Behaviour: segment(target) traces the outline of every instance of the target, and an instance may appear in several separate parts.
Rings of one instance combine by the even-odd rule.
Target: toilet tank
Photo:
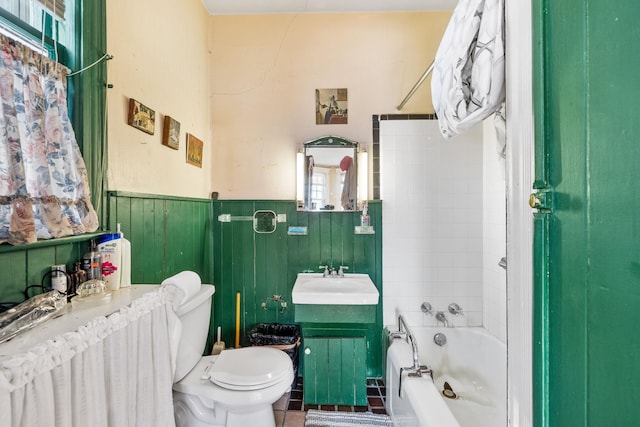
[[[181,331],[176,360],[176,370],[174,376],[174,382],[180,381],[198,362],[203,355],[206,343],[210,325],[211,307],[212,296],[215,291],[214,285],[203,284],[198,292],[177,308],[176,313],[181,322]]]

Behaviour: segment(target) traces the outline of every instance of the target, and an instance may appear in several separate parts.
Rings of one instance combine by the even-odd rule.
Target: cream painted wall
[[[211,186],[211,137],[209,91],[210,74],[209,63],[209,15],[200,0],[185,0],[178,2],[159,2],[151,0],[109,0],[107,4],[107,50],[115,58],[108,62],[109,83],[115,86],[108,90],[108,189],[112,190],[196,197],[208,197]],[[156,111],[155,134],[150,135],[127,125],[128,101],[131,96]],[[180,146],[178,152],[161,144],[164,115],[169,115],[181,123]],[[186,135],[187,131],[204,141],[203,165],[201,169],[186,163]]]
[[[397,113],[396,107],[431,63],[450,17],[450,12],[414,12],[410,13],[372,13],[230,16],[211,16],[210,37],[212,55],[211,90],[211,111],[213,156],[212,189],[227,199],[295,199],[295,152],[302,142],[324,135],[333,134],[360,142],[368,149],[372,139],[372,114]],[[345,125],[315,125],[315,92],[316,88],[347,88],[349,100],[349,123]],[[430,82],[428,78],[401,113],[432,113]]]

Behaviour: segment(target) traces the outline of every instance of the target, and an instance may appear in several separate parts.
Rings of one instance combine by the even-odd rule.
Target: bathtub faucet
[[[448,309],[448,310],[451,314],[455,316],[459,316],[463,315],[463,313],[462,309],[456,302],[449,304]]]
[[[420,307],[422,312],[427,315],[433,315],[433,309],[432,305],[428,302],[423,302]]]
[[[412,348],[413,367],[408,369],[418,370],[420,367],[417,345],[416,341],[407,324],[404,316],[400,315],[398,318],[399,329],[397,334],[390,335],[393,338],[397,338],[401,337],[411,344]],[[404,334],[402,331],[404,328]]]
[[[403,338],[411,344],[412,348],[412,356],[413,366],[409,367],[400,367],[399,384],[399,396],[401,396],[403,374],[406,372],[408,377],[421,377],[424,375],[429,375],[433,380],[433,374],[431,369],[426,365],[420,365],[417,344],[415,338],[406,323],[404,316],[400,315],[398,318],[399,329],[397,332],[390,334],[390,339],[399,338]],[[403,328],[405,332],[402,332]]]
[[[449,323],[444,312],[440,311],[436,313],[436,319],[437,321],[442,322],[445,328],[449,327]]]

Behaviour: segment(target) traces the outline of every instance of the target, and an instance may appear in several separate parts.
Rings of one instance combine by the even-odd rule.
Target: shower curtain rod
[[[432,62],[413,87],[401,103],[397,106],[397,110],[401,110],[417,90],[427,77],[432,71],[434,67],[435,59]]]

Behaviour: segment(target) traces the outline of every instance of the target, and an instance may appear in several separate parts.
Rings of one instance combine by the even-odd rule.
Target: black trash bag
[[[262,323],[256,325],[248,334],[249,341],[252,346],[267,346],[277,348],[285,352],[291,358],[293,366],[294,378],[292,388],[296,385],[299,363],[299,348],[301,341],[301,329],[299,325],[272,323]]]

